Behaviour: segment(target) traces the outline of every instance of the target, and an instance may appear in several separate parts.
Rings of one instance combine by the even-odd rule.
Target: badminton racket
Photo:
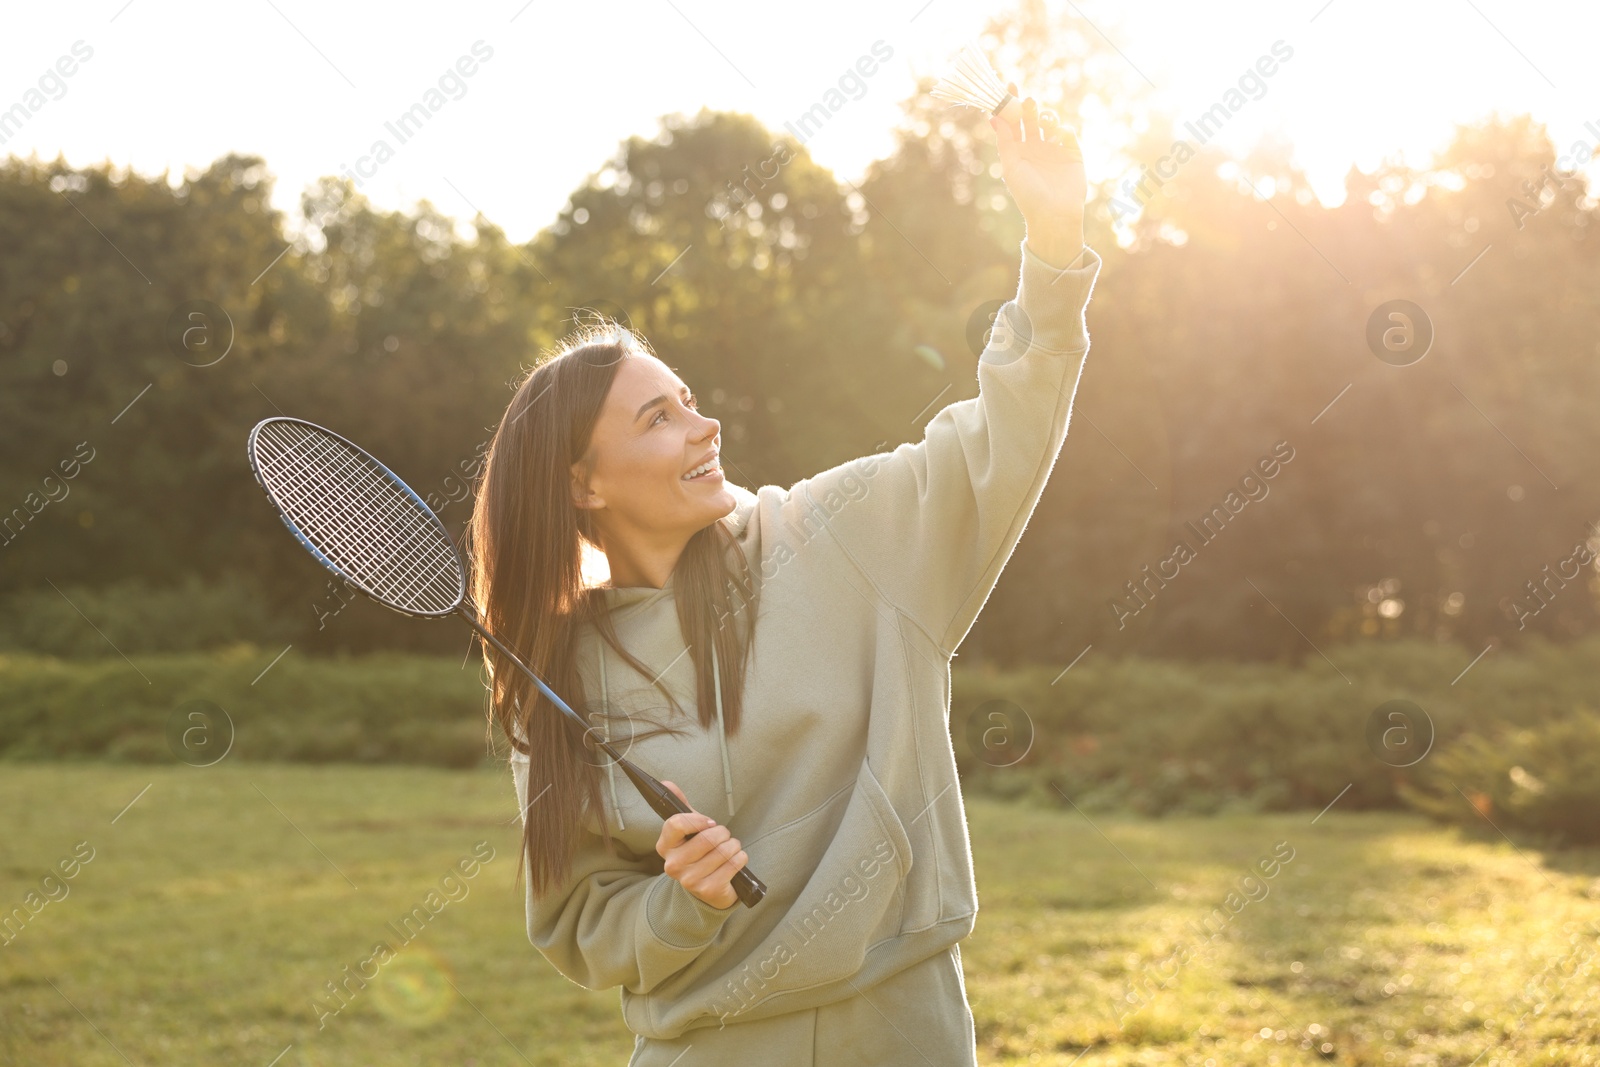
[[[291,417],[265,418],[251,430],[248,440],[249,462],[258,484],[301,545],[323,566],[379,604],[405,615],[437,618],[457,613],[486,641],[516,665],[556,708],[592,738],[592,731],[582,718],[545,684],[525,662],[485,627],[467,595],[466,572],[459,551],[438,516],[396,474],[358,446],[321,426]],[[652,776],[622,756],[609,742],[594,736],[593,742],[618,764],[644,798],[663,819],[692,810]],[[748,868],[738,870],[731,881],[739,900],[751,908],[765,896],[767,888]]]

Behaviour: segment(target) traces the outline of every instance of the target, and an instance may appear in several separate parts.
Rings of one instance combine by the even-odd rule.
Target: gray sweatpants
[[[690,1030],[676,1040],[656,1040],[637,1036],[629,1067],[949,1067],[977,1067],[973,1017],[966,996],[958,943],[847,999],[818,1007],[751,1021]]]

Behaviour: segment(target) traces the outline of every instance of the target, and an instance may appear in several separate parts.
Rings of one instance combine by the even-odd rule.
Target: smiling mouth
[[[680,478],[681,481],[689,482],[722,478],[720,458],[714,458]]]

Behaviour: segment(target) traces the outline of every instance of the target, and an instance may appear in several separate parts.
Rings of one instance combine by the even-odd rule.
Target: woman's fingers
[[[686,864],[678,880],[687,883],[706,883],[726,865],[736,860],[743,852],[741,843],[728,832],[725,827],[714,827],[708,834],[718,830],[722,831],[715,841],[709,843],[706,851],[696,859]],[[702,834],[688,843],[693,844],[706,835]]]
[[[715,824],[715,820],[692,809],[682,791],[672,782],[663,780],[662,785],[674,794],[687,807],[691,808],[690,812],[677,813],[664,820],[657,844],[657,852],[665,858],[669,852],[695,840],[689,835],[698,835]],[[698,856],[701,850],[696,850],[694,855]]]
[[[742,849],[737,849],[733,855],[723,864],[714,871],[708,880],[715,886],[719,888],[728,885],[739,870],[746,866],[748,862],[748,853]]]
[[[725,826],[712,827],[668,852],[664,866],[665,873],[679,882],[693,895],[715,907],[723,908],[731,905],[730,896],[737,897],[728,886],[734,876],[749,860],[738,839],[732,837]]]
[[[1009,144],[1016,141],[1020,135],[1014,125],[1004,117],[998,116],[991,116],[990,125],[996,132],[997,142],[1003,144]]]
[[[1037,140],[1041,136],[1039,131],[1037,102],[1032,96],[1022,97],[1015,82],[1009,82],[1008,89],[1013,95],[1021,98],[1021,112],[1022,140],[1027,141]]]
[[[737,894],[731,887],[730,883],[739,870],[747,864],[748,858],[747,853],[741,849],[735,849],[732,855],[725,862],[715,863],[722,853],[715,853],[707,862],[708,870],[697,870],[683,879],[683,885],[695,895],[715,907],[724,908],[731,906],[737,899]]]
[[[1064,147],[1067,151],[1068,158],[1079,160],[1083,159],[1081,146],[1078,140],[1077,132],[1074,127],[1061,124],[1059,117],[1052,111],[1046,109],[1041,112],[1041,127],[1045,130],[1044,139],[1047,143]]]
[[[664,855],[671,850],[692,842],[710,829],[716,829],[713,819],[698,812],[676,813],[665,820],[658,844],[658,853]]]
[[[1007,83],[1008,90],[1018,103],[1019,123],[1012,123],[997,117],[991,118],[991,124],[1001,138],[1014,141],[1056,141],[1055,134],[1060,127],[1060,119],[1053,110],[1040,107],[1036,98],[1022,95],[1016,82]]]
[[[727,827],[718,825],[696,833],[668,850],[666,861],[667,872],[682,881],[683,876],[717,855],[720,847],[733,840]],[[722,852],[721,859],[699,874],[708,873],[738,850],[736,841],[732,847]]]
[[[1026,141],[1041,141],[1052,142],[1057,140],[1056,134],[1060,127],[1060,119],[1054,111],[1048,108],[1041,108],[1034,97],[1021,95],[1019,87],[1014,81],[1007,83],[1008,91],[1019,100],[1021,116],[1021,132],[1008,129],[1014,136]]]

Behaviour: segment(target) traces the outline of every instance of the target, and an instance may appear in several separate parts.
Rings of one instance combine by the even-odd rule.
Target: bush
[[[1558,646],[1534,641],[1524,652],[1486,655],[1459,684],[1452,684],[1477,653],[1456,646],[1416,641],[1328,648],[1339,669],[1317,658],[1301,669],[1275,664],[1084,658],[1063,676],[1058,665],[1001,672],[982,666],[953,666],[952,735],[965,787],[978,793],[1089,810],[1118,808],[1153,815],[1251,810],[1318,810],[1339,796],[1338,811],[1403,808],[1402,787],[1413,784],[1446,745],[1469,734],[1484,733],[1498,723],[1530,729],[1566,719],[1594,703],[1594,678],[1600,674],[1600,638]],[[1367,722],[1379,706],[1400,697],[1422,707],[1436,734],[1431,755],[1412,768],[1390,767],[1366,746]],[[1010,702],[1010,723],[994,718],[996,701]],[[985,752],[985,736],[1006,740],[999,752]],[[1523,768],[1541,778],[1547,773],[1532,761]],[[1585,749],[1600,766],[1600,747]]]
[[[1459,738],[1428,764],[1418,783],[1401,787],[1405,801],[1443,821],[1483,826],[1486,818],[1502,830],[1519,829],[1548,837],[1556,844],[1600,844],[1600,713],[1582,711],[1535,727],[1501,725],[1483,733],[1471,733]]]
[[[129,762],[179,762],[174,739],[182,737],[190,701],[207,701],[222,709],[233,728],[229,739],[219,717],[214,744],[231,741],[228,759],[312,762],[392,763],[463,767],[492,764],[485,729],[486,694],[478,672],[445,658],[391,655],[344,659],[311,659],[292,652],[263,674],[277,652],[242,645],[213,653],[149,654],[81,662],[23,654],[0,655],[0,759],[104,759]]]
[[[1600,799],[1600,726],[1595,723],[1593,678],[1600,673],[1600,639],[1485,657],[1459,685],[1452,684],[1474,653],[1433,643],[1329,649],[1340,671],[1319,660],[1303,670],[1275,664],[1195,663],[1086,657],[1063,676],[1058,665],[1003,671],[963,663],[953,668],[952,736],[965,789],[1027,805],[1160,815],[1321,809],[1338,797],[1338,811],[1402,808],[1407,802],[1467,817],[1472,809],[1446,783],[1453,780],[1486,799],[1515,826],[1559,831],[1572,840],[1592,840],[1594,800]],[[173,719],[188,700],[211,700],[231,716],[235,733],[229,759],[423,764],[464,768],[491,763],[485,728],[486,695],[478,671],[458,658],[407,654],[312,658],[298,646],[263,675],[280,646],[239,645],[206,653],[154,654],[79,660],[21,654],[0,655],[0,759],[91,759],[174,762]],[[1392,768],[1366,747],[1367,726],[1375,708],[1399,696],[1420,704],[1437,732],[1430,755],[1414,767]]]

